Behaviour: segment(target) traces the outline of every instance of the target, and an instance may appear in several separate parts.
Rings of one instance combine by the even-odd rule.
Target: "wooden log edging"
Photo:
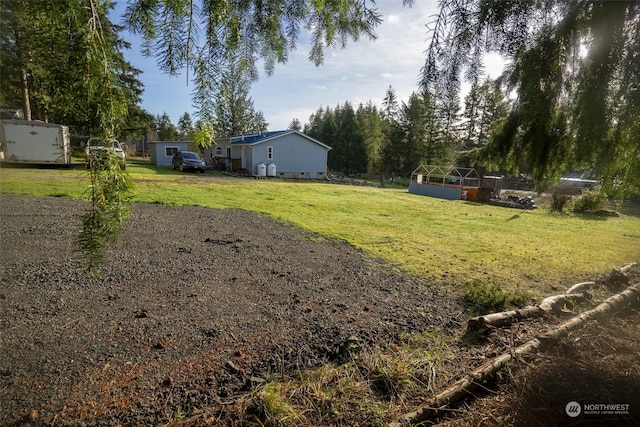
[[[640,305],[640,283],[636,283],[623,291],[610,297],[594,308],[578,315],[550,330],[530,340],[508,353],[504,353],[468,374],[444,390],[424,402],[415,410],[403,416],[398,421],[390,423],[389,427],[399,427],[419,423],[433,418],[450,406],[459,402],[470,395],[494,377],[496,373],[517,357],[523,357],[527,359],[533,359],[536,353],[548,347],[571,332],[584,326],[588,320],[596,320],[606,315],[620,310],[628,305],[632,306]]]
[[[568,294],[572,293],[583,292],[587,291],[594,287],[597,283],[593,281],[588,281],[586,282],[581,282],[574,285],[567,289],[566,293]]]
[[[585,292],[576,292],[561,294],[546,298],[538,306],[531,306],[520,309],[489,314],[481,316],[477,316],[468,320],[467,325],[467,331],[470,332],[485,330],[488,326],[495,327],[499,327],[508,326],[517,321],[528,318],[537,317],[541,317],[552,311],[554,312],[563,308],[568,302],[572,303],[583,300],[589,295]]]
[[[549,312],[556,311],[570,301],[572,303],[585,299],[589,295],[586,293],[598,284],[594,281],[587,281],[575,284],[568,288],[564,294],[557,295],[546,298],[537,306],[529,306],[524,308],[478,316],[469,319],[467,325],[467,332],[474,332],[486,330],[489,327],[501,327],[508,326],[516,322],[524,319],[544,316]],[[638,264],[636,263],[628,263],[619,268],[612,271],[618,274],[623,274],[629,269]]]
[[[537,317],[541,317],[545,315],[545,311],[540,308],[540,306],[530,306],[520,309],[506,311],[473,317],[467,321],[467,332],[472,332],[486,330],[488,326],[495,327],[499,327],[508,326],[517,321],[528,318]]]
[[[539,306],[542,310],[546,312],[557,311],[561,310],[568,303],[572,303],[584,300],[588,295],[585,291],[580,293],[567,293],[553,296],[543,299]]]
[[[633,262],[631,263],[629,263],[619,268],[618,270],[623,273],[627,270],[637,265],[637,263]]]

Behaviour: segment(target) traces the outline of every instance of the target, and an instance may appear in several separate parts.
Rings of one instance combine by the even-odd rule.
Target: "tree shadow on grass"
[[[600,210],[593,212],[577,212],[576,215],[582,219],[588,220],[605,221],[611,218],[618,218],[620,215],[616,211],[604,210]]]

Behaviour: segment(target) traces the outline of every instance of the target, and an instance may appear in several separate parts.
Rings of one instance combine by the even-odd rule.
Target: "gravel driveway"
[[[0,426],[17,423],[68,425],[96,424],[153,425],[165,422],[175,413],[214,404],[248,388],[268,371],[297,369],[341,357],[344,341],[355,335],[365,347],[394,341],[399,333],[440,327],[459,328],[463,308],[454,301],[436,295],[424,283],[405,277],[344,242],[324,238],[250,211],[135,204],[121,241],[110,249],[107,264],[94,276],[85,273],[74,244],[86,202],[57,198],[4,195],[0,195]]]

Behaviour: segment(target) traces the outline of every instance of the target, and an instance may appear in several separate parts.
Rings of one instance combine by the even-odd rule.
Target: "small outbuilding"
[[[260,177],[268,176],[286,178],[321,179],[326,178],[328,152],[331,147],[299,131],[293,130],[285,130],[268,132],[237,135],[215,139],[215,145],[205,151],[205,160],[213,167],[235,172],[241,172]]]
[[[421,165],[413,171],[409,188],[409,193],[453,200],[476,200],[480,183],[480,178],[477,172],[472,168],[435,166],[429,165]]]
[[[149,150],[150,160],[152,164],[160,166],[172,166],[172,159],[174,154],[178,151],[188,151],[193,142],[191,141],[149,141]]]

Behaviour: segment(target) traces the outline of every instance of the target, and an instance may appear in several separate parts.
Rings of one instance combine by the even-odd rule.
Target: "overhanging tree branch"
[[[517,95],[511,114],[487,146],[485,158],[503,168],[514,170],[524,166],[541,185],[553,182],[567,168],[586,170],[601,179],[605,190],[615,195],[638,191],[640,187],[640,137],[633,133],[637,128],[637,121],[629,118],[629,109],[637,117],[640,111],[638,66],[628,62],[628,58],[639,58],[640,3],[632,1],[605,2],[597,0],[509,2],[491,2],[476,0],[440,0],[440,11],[429,27],[431,37],[422,74],[422,86],[458,92],[461,74],[473,83],[482,65],[483,53],[497,52],[511,62],[505,73],[508,93],[515,91]]]

